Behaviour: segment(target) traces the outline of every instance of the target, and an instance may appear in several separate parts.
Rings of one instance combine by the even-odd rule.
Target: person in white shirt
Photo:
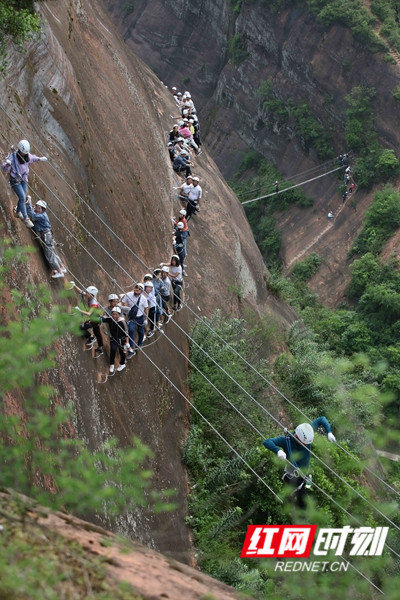
[[[187,213],[186,220],[189,221],[192,215],[198,211],[200,207],[200,202],[202,195],[202,189],[199,183],[199,177],[193,177],[192,179],[193,183],[193,187],[189,190],[188,197],[188,203],[186,209]]]
[[[144,339],[145,326],[147,323],[148,301],[143,293],[144,287],[142,283],[137,283],[134,288],[133,291],[129,292],[122,297],[122,305],[127,308],[126,313],[127,312],[129,336],[130,351],[127,356],[127,360],[131,358],[136,354],[136,349],[142,347]],[[134,339],[136,328],[138,329],[138,341],[136,345]]]

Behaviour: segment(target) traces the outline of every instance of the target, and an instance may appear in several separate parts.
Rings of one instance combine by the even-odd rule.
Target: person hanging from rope
[[[39,157],[30,153],[30,143],[26,140],[18,141],[17,152],[12,152],[2,164],[2,171],[10,174],[10,185],[19,200],[14,210],[16,217],[21,218],[28,228],[33,228],[34,225],[28,216],[25,202],[27,194],[27,187],[29,171],[29,165],[39,161],[44,162],[48,160],[46,156]]]
[[[46,260],[52,270],[51,275],[52,278],[62,278],[66,272],[66,269],[63,264],[55,249],[54,239],[49,218],[46,211],[47,207],[47,202],[38,199],[33,210],[31,203],[31,196],[28,195],[26,205],[27,214],[33,223],[33,230],[37,235],[41,242],[41,246]]]
[[[83,304],[88,307],[87,311],[78,306],[75,307],[76,310],[90,318],[83,323],[80,327],[87,339],[86,344],[87,348],[91,348],[97,338],[98,347],[95,350],[95,358],[101,356],[104,352],[102,335],[100,330],[101,316],[100,306],[97,299],[98,290],[94,285],[81,290],[72,280],[70,283],[73,289],[80,293]],[[93,334],[88,331],[92,328]]]
[[[108,325],[110,333],[110,347],[109,374],[114,374],[115,370],[115,360],[117,349],[118,349],[120,357],[120,363],[116,370],[120,372],[125,369],[126,353],[130,348],[128,339],[128,330],[126,321],[122,314],[121,308],[118,306],[111,307],[111,317],[106,310],[102,318],[104,322]]]
[[[301,509],[305,507],[305,502],[304,498],[309,481],[304,474],[309,469],[310,463],[310,453],[311,445],[314,439],[314,434],[320,427],[324,429],[330,442],[334,443],[337,440],[331,430],[331,426],[325,416],[321,416],[310,423],[303,423],[297,426],[293,433],[286,431],[284,435],[264,440],[263,445],[269,450],[277,454],[278,458],[282,460],[287,461],[282,479],[286,483],[295,489],[292,493],[298,505]]]

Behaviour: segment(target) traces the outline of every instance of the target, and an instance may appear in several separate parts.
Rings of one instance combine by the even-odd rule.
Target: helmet
[[[121,312],[122,312],[120,307],[118,306],[117,306],[113,308],[111,312],[118,312],[116,313],[121,314]]]
[[[179,124],[177,123],[176,122],[173,126],[173,128],[178,127],[179,127]]]
[[[185,209],[181,209],[179,212],[179,214],[180,214],[184,216],[186,216],[187,212]]]
[[[163,272],[169,273],[169,267],[165,266],[163,266],[161,270]]]
[[[39,206],[42,207],[45,211],[47,207],[47,203],[45,201],[41,200],[40,200],[36,202],[36,206]]]
[[[117,300],[119,300],[119,296],[116,294],[110,294],[108,297],[108,301]]]
[[[200,182],[199,177],[196,176],[192,178],[194,180],[192,181],[196,181],[199,182],[199,180]]]
[[[175,91],[177,90],[177,89],[174,85],[171,89]]]
[[[145,287],[149,287],[153,288],[154,287],[152,282],[150,281],[148,281],[144,283],[144,287],[147,288]]]
[[[313,442],[314,436],[314,430],[310,424],[306,423],[302,423],[296,427],[295,432],[300,441],[304,444],[310,444]]]
[[[145,281],[147,279],[152,279],[153,276],[149,273],[148,273],[144,275],[143,280]]]
[[[183,229],[184,227],[184,223],[180,222],[177,223],[177,228],[179,229]]]
[[[142,290],[143,292],[144,288],[144,287],[142,283],[138,283],[134,286]]]
[[[156,268],[155,270],[154,268],[153,274],[155,275],[161,272],[161,269],[160,268]]]
[[[30,151],[30,145],[28,141],[26,140],[22,140],[18,142],[17,147],[19,151],[23,154],[28,154]]]
[[[187,151],[185,150],[181,150],[179,154],[182,155],[186,155],[187,153]]]
[[[179,256],[177,255],[172,255],[171,260],[174,258],[179,261]]]
[[[90,286],[86,288],[86,292],[92,295],[93,296],[97,296],[98,292],[98,289],[94,286]]]
[[[180,126],[183,126],[184,125],[184,121],[182,120],[178,122],[179,127]]]

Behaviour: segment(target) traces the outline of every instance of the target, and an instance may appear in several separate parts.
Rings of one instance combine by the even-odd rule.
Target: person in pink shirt
[[[198,146],[194,141],[193,136],[189,128],[184,122],[185,121],[179,121],[178,126],[179,124],[179,132],[180,134],[187,142],[189,144],[195,149],[195,153],[198,154],[199,150]]]

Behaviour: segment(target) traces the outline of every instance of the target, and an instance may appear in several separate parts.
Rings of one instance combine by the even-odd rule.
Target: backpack
[[[128,314],[128,320],[132,321],[135,320],[139,309],[139,304],[141,296],[141,294],[140,294],[136,303],[131,308]]]

